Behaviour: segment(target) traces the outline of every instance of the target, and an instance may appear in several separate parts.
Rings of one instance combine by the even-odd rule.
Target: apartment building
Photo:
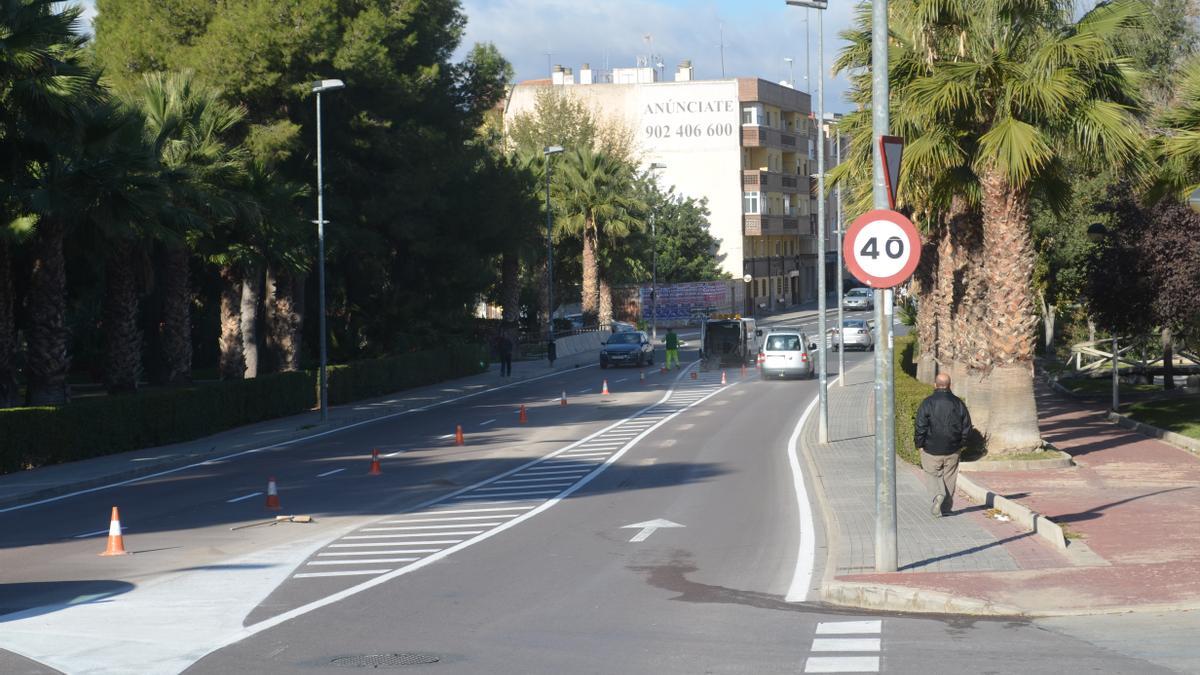
[[[623,125],[634,134],[640,163],[661,165],[659,179],[683,196],[708,199],[712,235],[717,238],[722,269],[736,278],[748,279],[747,288],[755,306],[771,309],[815,299],[817,286],[817,212],[815,188],[816,146],[821,129],[812,116],[809,94],[756,77],[695,81],[691,64],[685,60],[675,71],[673,81],[666,81],[660,70],[644,67],[598,72],[585,65],[577,75],[569,68],[555,67],[552,78],[521,83],[511,89],[505,112],[506,119],[534,111],[539,92],[548,89],[583,100],[601,121]],[[826,272],[832,280],[837,262],[829,258]],[[835,246],[830,236],[828,250]]]

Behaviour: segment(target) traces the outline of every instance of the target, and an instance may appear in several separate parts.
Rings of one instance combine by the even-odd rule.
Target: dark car
[[[610,366],[627,365],[643,366],[654,362],[654,348],[647,334],[640,331],[630,331],[612,334],[604,344],[600,354],[600,368],[606,368]]]

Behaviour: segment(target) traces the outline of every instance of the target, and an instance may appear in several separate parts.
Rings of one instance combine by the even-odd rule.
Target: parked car
[[[758,348],[763,331],[757,328],[755,319],[741,317],[729,319],[710,319],[701,324],[700,340],[702,369],[707,370],[721,366],[738,365],[751,365]]]
[[[844,294],[842,301],[842,307],[846,310],[874,310],[872,289],[864,288],[852,288]]]
[[[611,333],[635,332],[638,328],[634,325],[626,322],[615,321],[610,324]]]
[[[654,348],[646,332],[636,331],[615,333],[606,340],[600,354],[600,368],[606,368],[610,366],[631,365],[642,366],[654,363]]]
[[[762,350],[759,354],[759,361],[761,365],[761,374],[762,378],[813,377],[815,372],[810,349],[815,347],[804,333],[793,331],[771,331],[765,336]]]
[[[874,332],[872,323],[862,319],[845,319],[839,335],[835,335],[834,350],[838,349],[844,344],[846,349],[857,348],[864,351],[874,351]]]

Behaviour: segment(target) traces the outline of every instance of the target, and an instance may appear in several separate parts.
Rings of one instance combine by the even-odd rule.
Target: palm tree
[[[561,197],[567,216],[562,224],[564,231],[580,237],[582,241],[582,310],[585,324],[593,325],[600,321],[606,323],[611,321],[611,296],[607,303],[607,316],[601,316],[600,273],[598,250],[601,234],[619,238],[644,225],[632,215],[640,206],[633,194],[633,170],[630,164],[608,153],[581,147],[567,154],[559,173]]]
[[[211,232],[214,220],[231,217],[234,207],[230,187],[244,169],[244,152],[227,137],[245,118],[245,109],[225,103],[218,90],[200,84],[191,72],[145,74],[137,87],[124,97],[128,105],[139,110],[144,117],[146,134],[156,153],[171,199],[159,216],[168,236],[164,236],[163,295],[161,341],[165,364],[164,382],[168,384],[186,384],[190,382],[192,353],[190,308],[192,300],[189,267],[191,249],[196,240]]]
[[[85,38],[73,31],[82,9],[73,6],[57,12],[53,0],[0,0],[0,104],[0,408],[17,404],[16,374],[13,357],[16,348],[12,270],[13,232],[9,222],[21,222],[20,230],[28,234],[35,219],[27,217],[28,209],[21,205],[22,195],[29,183],[28,169],[34,159],[45,158],[45,147],[41,141],[70,126],[72,110],[95,94],[95,77],[78,63]]]
[[[1101,5],[1071,23],[1072,4],[1063,0],[970,0],[929,3],[910,0],[892,5],[898,27],[910,26],[906,64],[919,64],[893,92],[897,120],[912,122],[906,133],[912,147],[928,136],[929,156],[938,155],[946,174],[968,169],[978,177],[981,224],[980,254],[969,271],[979,277],[970,287],[980,294],[975,298],[955,354],[973,376],[969,395],[975,419],[993,452],[1024,451],[1040,445],[1032,386],[1035,313],[1032,292],[1033,253],[1029,223],[1029,200],[1035,189],[1061,197],[1065,155],[1119,163],[1132,159],[1141,140],[1134,115],[1138,104],[1127,64],[1111,47],[1116,32],[1139,18],[1141,10],[1136,0],[1123,0]],[[956,194],[952,188],[939,197],[943,204]]]

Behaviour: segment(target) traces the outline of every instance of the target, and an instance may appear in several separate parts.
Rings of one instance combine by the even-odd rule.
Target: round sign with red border
[[[901,284],[913,274],[920,260],[921,242],[919,232],[910,220],[898,212],[878,208],[863,214],[853,221],[847,231],[843,242],[846,253],[846,265],[854,277],[873,288],[890,288]]]

